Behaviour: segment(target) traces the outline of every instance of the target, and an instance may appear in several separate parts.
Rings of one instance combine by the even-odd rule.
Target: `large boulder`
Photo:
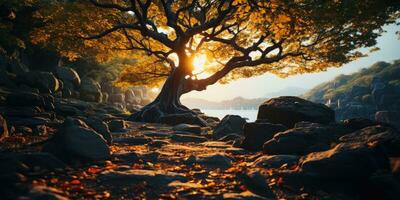
[[[127,126],[125,121],[123,120],[117,119],[115,119],[108,122],[109,131],[110,130],[112,132],[116,132],[123,131]]]
[[[67,118],[53,137],[44,147],[43,150],[51,153],[64,160],[68,162],[87,161],[96,161],[108,159],[110,156],[110,150],[105,140],[102,136],[92,129],[87,126],[83,121],[76,119],[71,118]]]
[[[372,145],[377,146],[385,150],[388,155],[395,156],[400,156],[400,133],[394,129],[390,127],[379,125],[370,126],[354,132],[343,136],[339,138],[339,141],[344,142],[357,142],[372,146]]]
[[[46,93],[53,93],[59,90],[60,88],[60,84],[57,78],[51,72],[35,71],[31,71],[17,76],[17,81],[20,83],[26,84],[30,87],[39,89],[41,92]]]
[[[0,115],[0,141],[5,138],[9,136],[9,134],[6,120]]]
[[[242,134],[243,134],[243,127],[246,122],[247,121],[243,118],[237,115],[226,115],[219,123],[216,127],[213,132],[213,137],[217,139],[233,133]]]
[[[400,129],[400,112],[392,111],[379,111],[375,113],[375,120],[377,121],[386,123],[391,124],[395,126],[399,129]]]
[[[333,122],[335,121],[335,115],[333,110],[323,104],[319,104],[315,103],[302,99],[298,97],[286,96],[281,96],[283,97],[273,98],[265,102],[259,107],[257,119],[259,120],[266,119],[271,122],[277,124],[282,124],[288,127],[293,127],[297,122],[306,121],[320,123],[324,123],[322,124]]]
[[[98,82],[97,82],[92,79],[88,78],[83,78],[85,79],[82,79],[80,90],[80,98],[83,100],[91,102],[101,102],[102,98],[101,88]]]
[[[342,181],[347,183],[352,182],[359,182],[367,180],[374,172],[382,170],[389,170],[389,161],[381,149],[372,147],[361,143],[342,143],[329,150],[322,152],[317,152],[309,154],[301,159],[300,165],[301,171],[310,175],[320,180]]]
[[[112,141],[112,136],[111,134],[108,126],[107,123],[106,123],[100,119],[96,117],[90,117],[86,119],[84,119],[85,123],[91,127],[94,130],[98,133],[106,140],[109,145],[111,145]]]
[[[244,126],[244,132],[245,138],[242,143],[242,148],[253,151],[258,151],[262,150],[263,144],[267,141],[273,138],[273,137],[276,133],[281,132],[286,130],[288,129],[284,126],[279,124],[263,123],[246,123]]]
[[[57,67],[56,70],[56,74],[59,79],[63,81],[64,84],[68,84],[69,83],[73,85],[73,87],[78,88],[79,88],[80,84],[81,84],[81,80],[78,74],[74,69],[67,67]]]
[[[320,151],[324,151],[330,149],[332,143],[337,141],[339,137],[345,134],[348,130],[338,125],[334,125],[330,126],[315,123],[303,122],[296,124],[295,128],[282,132],[275,134],[272,139],[264,143],[263,148],[263,152],[267,154],[278,155],[276,154],[304,155],[313,152]]]
[[[27,92],[12,92],[14,93],[9,93],[6,98],[6,104],[10,106],[26,106],[30,107],[37,106],[42,107],[45,105],[44,98],[41,96],[35,93]]]

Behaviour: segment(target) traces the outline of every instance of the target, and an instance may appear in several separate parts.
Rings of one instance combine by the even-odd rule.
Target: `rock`
[[[285,165],[289,168],[293,167],[294,166],[298,163],[299,159],[299,156],[291,155],[274,155],[270,156],[268,155],[264,155],[266,156],[262,156],[256,159],[252,164],[253,167],[260,167],[269,169],[270,168],[279,168]]]
[[[213,137],[217,139],[232,133],[241,134],[243,133],[243,127],[246,122],[246,120],[241,117],[237,115],[226,115],[220,122],[214,130],[213,133]]]
[[[272,139],[264,143],[263,148],[263,152],[267,154],[274,155],[280,154],[299,155],[304,155],[313,152],[320,151],[324,151],[330,149],[332,143],[336,141],[341,136],[342,132],[338,129],[325,125],[314,123],[305,123],[300,126],[286,131],[275,134]]]
[[[243,140],[244,138],[244,136],[238,134],[232,133],[234,134],[230,134],[220,138],[219,141],[226,141],[224,142],[239,140],[237,139]]]
[[[389,170],[389,163],[387,157],[377,148],[372,148],[360,143],[342,143],[329,150],[322,152],[311,153],[303,157],[300,162],[301,171],[310,175],[319,180],[342,181],[347,183],[352,182],[356,182],[365,180],[374,173],[380,170]]]
[[[45,152],[49,152],[55,155],[60,158],[69,162],[82,161],[95,161],[108,159],[110,156],[110,150],[104,138],[92,129],[88,127],[85,123],[80,120],[71,118],[67,118],[53,137],[44,147],[43,149]]]
[[[113,156],[119,160],[121,160],[125,162],[132,163],[139,161],[139,155],[138,157],[137,153],[133,152],[126,152],[122,153],[114,153]]]
[[[173,130],[178,131],[189,132],[199,134],[201,133],[201,127],[197,125],[185,124],[179,124],[175,126],[174,125]]]
[[[18,76],[17,77],[17,82],[25,84],[33,88],[38,88],[41,92],[46,93],[53,93],[59,90],[60,88],[60,84],[57,78],[50,72],[34,71],[30,71],[32,72],[27,72]]]
[[[170,143],[170,142],[163,140],[152,140],[149,144],[148,142],[148,146],[159,148],[165,145],[171,144]]]
[[[167,185],[174,181],[182,181],[186,182],[187,178],[184,175],[172,172],[167,172],[148,170],[130,170],[126,171],[120,172],[107,171],[102,173],[97,177],[100,181],[106,184],[119,185],[131,185],[140,183],[145,182],[152,187],[158,187]]]
[[[55,110],[58,115],[65,116],[71,116],[82,115],[83,113],[82,111],[77,108],[73,106],[67,105],[58,104],[55,108],[56,108]]]
[[[116,138],[114,139],[114,143],[118,144],[133,145],[143,145],[148,143],[151,142],[151,139],[146,137],[128,137],[126,138]]]
[[[45,103],[43,97],[37,94],[28,92],[14,92],[16,93],[11,93],[6,96],[6,101],[7,105],[14,106],[28,106],[28,107],[32,106],[36,106],[43,107]]]
[[[29,191],[28,195],[26,197],[22,197],[19,199],[23,199],[42,200],[68,200],[68,198],[62,195],[66,195],[63,192],[57,189],[52,187],[35,185]]]
[[[0,115],[0,141],[9,136],[8,128],[6,120]]]
[[[94,130],[98,133],[103,136],[103,137],[107,142],[110,146],[112,143],[112,136],[109,129],[108,125],[100,119],[95,117],[90,117],[84,120],[84,122],[88,125]]]
[[[377,111],[375,115],[375,120],[377,121],[386,123],[391,124],[395,126],[399,129],[400,129],[400,112],[392,111]]]
[[[281,132],[286,130],[288,129],[284,126],[279,124],[263,123],[246,123],[244,126],[244,133],[245,137],[242,143],[242,148],[249,150],[255,151],[259,151],[262,150],[263,144],[267,141],[273,138],[273,137],[276,133]]]
[[[172,135],[170,139],[175,142],[192,142],[199,143],[207,141],[207,138],[201,136],[185,135],[179,134],[175,134],[173,135]]]
[[[0,174],[9,174],[18,173],[25,174],[29,171],[29,167],[21,161],[16,158],[15,154],[8,153],[6,154],[0,154]],[[1,185],[1,181],[0,183]]]
[[[258,170],[251,169],[245,174],[243,178],[243,182],[247,189],[254,193],[262,196],[267,197],[274,199],[276,199],[276,197],[275,195],[270,188],[267,182],[267,177],[263,176]]]
[[[125,98],[124,94],[110,94],[108,98],[108,102],[113,103],[123,103],[125,102]]]
[[[324,124],[334,122],[335,118],[334,111],[328,107],[322,104],[313,103],[309,101],[297,97],[285,96],[281,96],[283,97],[273,98],[263,103],[259,108],[257,119],[267,119],[271,122],[277,124],[282,124],[288,127],[294,127],[295,123],[302,121],[306,121],[320,123]]]
[[[370,126],[354,132],[343,136],[338,139],[342,142],[358,142],[363,143],[370,146],[378,146],[384,149],[388,155],[393,156],[400,156],[400,134],[395,130],[393,128],[380,125]]]
[[[65,163],[58,159],[53,155],[48,153],[40,152],[36,152],[32,153],[20,153],[15,155],[16,158],[27,166],[32,169],[38,168],[40,169],[44,169],[52,171],[60,169],[64,169],[68,166]]]
[[[167,138],[171,137],[171,134],[162,132],[152,131],[147,131],[143,133],[144,135],[148,137],[163,138]]]
[[[206,167],[215,168],[221,168],[225,169],[231,167],[232,165],[232,159],[226,155],[225,154],[217,153],[214,153],[210,154],[204,154],[197,157],[193,156],[191,156],[184,161],[189,164],[194,164],[194,163],[206,166]]]
[[[32,133],[35,135],[43,136],[48,134],[48,127],[45,125],[37,125],[39,126],[34,126],[32,129]]]
[[[349,128],[351,132],[361,129],[366,128],[364,127],[379,125],[384,123],[373,121],[368,119],[362,118],[353,118],[344,120],[343,119],[343,123],[344,127]]]
[[[82,80],[80,90],[80,98],[85,101],[94,102],[101,102],[102,96],[101,89],[99,83],[89,78],[85,78],[83,79]]]
[[[109,122],[108,123],[109,128],[111,132],[117,132],[121,131],[126,128],[126,122],[123,120],[115,119],[117,120],[112,120]]]
[[[170,125],[176,125],[184,123],[186,124],[190,124],[202,126],[207,126],[207,122],[199,117],[194,115],[190,113],[186,113],[184,114],[170,114],[160,117],[159,122],[160,123],[164,123]]]
[[[249,191],[244,191],[246,192],[236,193],[224,193],[223,195],[223,199],[228,200],[267,200],[270,198],[266,198],[259,195],[253,193]]]
[[[65,83],[69,83],[72,84],[74,88],[79,88],[80,84],[81,84],[81,80],[78,74],[74,69],[67,67],[56,67],[56,75],[59,79],[63,81],[64,85]]]
[[[23,126],[32,127],[40,125],[45,125],[49,123],[50,121],[50,119],[41,117],[23,118],[17,117],[12,117],[14,118],[9,118],[10,125],[11,124],[15,126]]]

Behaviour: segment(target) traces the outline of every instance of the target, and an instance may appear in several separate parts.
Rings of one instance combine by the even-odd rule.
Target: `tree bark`
[[[134,121],[149,122],[158,123],[162,117],[169,114],[182,114],[187,113],[196,114],[185,106],[180,103],[180,97],[191,90],[186,89],[185,85],[188,82],[185,78],[186,74],[180,67],[173,69],[171,73],[164,84],[160,92],[155,100],[151,103],[142,108],[139,112],[135,113],[128,119]]]

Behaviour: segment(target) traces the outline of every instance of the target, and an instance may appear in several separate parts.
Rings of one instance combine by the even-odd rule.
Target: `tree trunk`
[[[186,74],[179,68],[175,68],[171,73],[164,84],[159,94],[155,100],[151,103],[142,108],[139,112],[135,113],[128,119],[134,121],[149,122],[158,123],[163,116],[170,114],[182,114],[187,113],[196,114],[188,108],[181,104],[180,99],[181,95],[191,90],[185,89],[185,84],[187,81],[185,78]]]

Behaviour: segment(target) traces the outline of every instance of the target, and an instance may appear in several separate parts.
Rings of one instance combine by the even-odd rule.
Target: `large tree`
[[[283,76],[301,73],[321,71],[331,67],[337,67],[365,55],[366,51],[362,53],[355,50],[362,48],[373,47],[376,43],[376,38],[381,35],[383,25],[396,22],[399,17],[399,0],[238,0],[88,0],[86,1],[66,1],[46,14],[39,15],[48,19],[47,28],[37,30],[32,37],[33,42],[52,45],[67,57],[74,58],[89,53],[94,53],[101,59],[114,56],[135,55],[136,65],[126,68],[122,73],[118,83],[128,83],[151,84],[164,82],[160,93],[154,101],[132,116],[134,120],[158,122],[163,115],[176,113],[192,113],[189,109],[180,103],[179,96],[194,90],[200,91],[219,81],[224,82],[238,78],[254,76],[268,72]],[[195,66],[201,64],[205,66]]]

